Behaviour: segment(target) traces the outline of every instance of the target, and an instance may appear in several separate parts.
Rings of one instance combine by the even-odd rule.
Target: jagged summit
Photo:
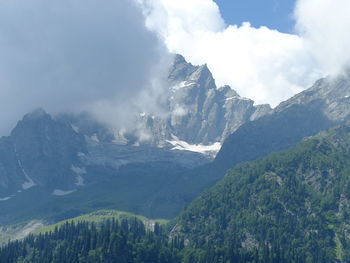
[[[256,119],[270,112],[272,109],[266,106],[255,106],[253,101],[239,96],[238,93],[228,86],[218,88],[214,78],[207,65],[195,66],[187,62],[183,56],[179,55],[175,55],[173,64],[169,71],[168,82],[169,87],[168,98],[168,103],[169,119],[165,120],[152,115],[143,114],[141,127],[150,135],[151,144],[161,146],[167,145],[166,142],[170,142],[170,147],[177,147],[175,145],[187,143],[193,145],[210,145],[223,142],[228,135],[233,132],[245,122]]]
[[[173,65],[184,64],[188,63],[184,57],[185,56],[183,56],[180,54],[175,54],[174,56]]]
[[[226,95],[224,96],[227,98],[237,97],[241,97],[240,96],[235,90],[233,90],[230,86],[226,85],[224,86],[223,86],[219,88],[218,87],[218,91]]]

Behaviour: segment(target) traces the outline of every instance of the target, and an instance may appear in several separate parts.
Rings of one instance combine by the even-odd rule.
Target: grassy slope
[[[58,223],[46,226],[37,230],[35,233],[43,233],[52,231],[57,227],[58,227],[68,222],[92,222],[97,223],[110,219],[114,219],[118,220],[135,218],[135,217],[143,222],[147,227],[152,228],[152,227],[156,222],[160,224],[165,224],[169,221],[162,219],[160,219],[152,220],[140,215],[136,215],[131,213],[121,211],[113,210],[100,210],[94,212],[76,217],[58,222]]]

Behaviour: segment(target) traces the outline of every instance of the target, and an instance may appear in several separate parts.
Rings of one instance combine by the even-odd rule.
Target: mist
[[[161,80],[160,75],[165,69],[170,59],[167,50],[157,36],[145,27],[145,19],[139,7],[131,0],[62,0],[58,1],[38,0],[2,0],[0,6],[0,135],[7,135],[23,114],[40,107],[53,114],[64,112],[68,113],[89,112],[104,122],[108,122],[114,125],[126,125],[141,105],[153,105],[149,98],[155,99],[161,92],[162,85],[154,85],[155,79]]]

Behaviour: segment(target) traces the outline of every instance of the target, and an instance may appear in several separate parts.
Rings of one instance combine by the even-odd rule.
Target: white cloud
[[[219,86],[228,84],[241,95],[254,99],[258,103],[269,103],[274,106],[311,85],[321,74],[319,69],[311,54],[309,47],[302,37],[291,34],[285,34],[265,27],[254,28],[248,23],[239,26],[235,25],[225,26],[217,6],[212,0],[154,0],[150,1],[144,0],[147,4],[148,26],[159,33],[164,39],[170,51],[182,54],[191,62],[197,64],[207,63]]]
[[[101,120],[115,124],[131,122],[130,113],[135,112],[135,105],[144,111],[156,113],[164,101],[162,80],[157,78],[161,69],[165,70],[169,58],[162,41],[147,29],[140,9],[131,0],[64,0],[58,1],[36,0],[1,0],[0,8],[0,132],[8,131],[21,116],[34,108],[43,107],[51,112],[88,110],[93,112]],[[253,99],[258,103],[270,103],[274,106],[281,101],[306,88],[317,78],[327,72],[337,72],[350,61],[350,53],[347,49],[350,44],[350,23],[347,16],[350,10],[350,2],[346,0],[298,0],[296,14],[299,35],[282,33],[265,27],[255,28],[248,23],[241,25],[226,25],[222,18],[218,7],[213,0],[135,0],[142,3],[148,28],[158,33],[170,51],[182,54],[194,64],[207,63],[219,86],[229,84],[242,95]]]
[[[164,58],[168,57],[168,51],[157,35],[147,29],[142,11],[132,0],[62,0],[58,1],[36,0],[1,0],[0,5],[0,127],[1,134],[8,132],[22,115],[38,107],[42,107],[52,113],[71,111],[91,111],[102,120],[119,124],[130,120],[130,114],[136,109],[130,105],[143,106],[139,94],[148,94],[144,89],[151,90],[152,94],[159,95],[160,91],[152,86],[153,77],[155,77]],[[151,105],[150,99],[150,95],[146,105]]]
[[[350,54],[349,50],[350,44],[350,22],[349,18],[350,10],[350,0],[298,0],[295,11],[295,15],[297,20],[297,27],[298,31],[307,42],[313,54],[325,71],[334,74],[339,73],[350,63]]]

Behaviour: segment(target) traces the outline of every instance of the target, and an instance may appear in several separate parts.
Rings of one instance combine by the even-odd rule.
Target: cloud
[[[297,20],[297,29],[299,33],[305,40],[310,47],[311,52],[317,59],[322,68],[327,72],[334,74],[340,73],[345,67],[349,67],[350,57],[349,47],[350,45],[350,22],[349,18],[350,8],[350,1],[346,0],[298,0],[295,11],[295,16]]]
[[[152,83],[169,58],[165,47],[156,35],[148,30],[145,25],[145,20],[141,10],[132,0],[62,0],[58,1],[36,0],[1,0],[0,5],[0,129],[1,135],[8,131],[22,115],[38,107],[42,107],[52,113],[72,111],[90,111],[105,121],[126,122],[130,112],[135,111],[133,105],[142,106],[143,101],[140,94],[147,95],[146,89],[159,95],[160,91],[153,87]]]
[[[248,22],[241,25],[226,25],[214,0],[136,0],[142,7],[129,0],[66,0],[58,1],[36,0],[1,0],[0,8],[0,134],[5,134],[22,115],[35,108],[42,107],[52,113],[89,111],[103,121],[124,126],[130,124],[133,115],[138,109],[153,113],[160,113],[165,100],[163,90],[166,86],[163,80],[170,58],[168,51],[182,54],[195,65],[207,63],[219,86],[229,84],[241,95],[254,99],[258,103],[269,103],[274,106],[312,84],[314,80],[330,72],[337,72],[349,63],[350,55],[346,48],[350,45],[350,24],[347,19],[350,2],[346,0],[298,0],[296,8],[297,34],[284,34],[266,27],[254,28]]]
[[[228,84],[241,95],[254,99],[258,103],[269,103],[273,106],[310,86],[323,73],[318,66],[310,51],[310,47],[305,40],[297,35],[281,33],[266,27],[254,28],[248,22],[241,25],[225,25],[217,5],[211,0],[155,0],[151,1],[143,0],[143,6],[148,18],[147,23],[148,27],[161,35],[170,51],[182,54],[190,61],[195,64],[207,63],[215,78],[218,85],[222,86]]]

